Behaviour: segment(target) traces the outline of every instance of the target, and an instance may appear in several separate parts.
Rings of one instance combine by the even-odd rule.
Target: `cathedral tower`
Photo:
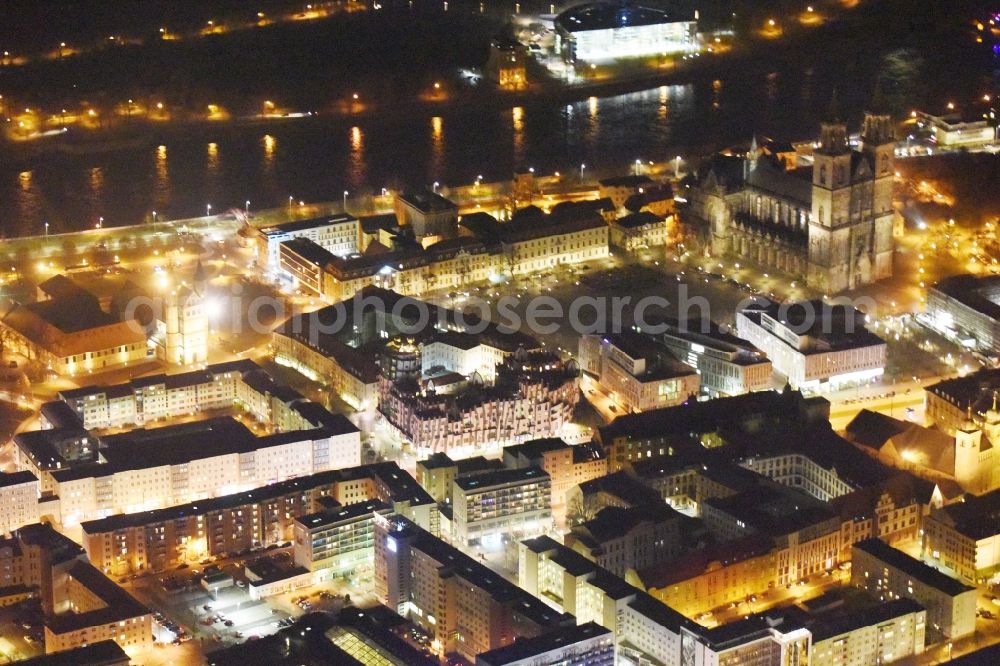
[[[876,105],[875,110],[865,113],[861,135],[863,153],[872,167],[874,181],[872,191],[872,214],[874,221],[873,264],[873,280],[890,277],[892,273],[893,247],[893,219],[894,215],[893,202],[894,170],[893,163],[895,143],[891,116],[880,111]]]
[[[850,211],[851,201],[852,152],[849,147],[846,124],[839,120],[833,109],[826,121],[822,122],[819,145],[814,152],[814,160],[811,205],[811,218],[809,223],[808,272],[807,279],[810,286],[829,292],[836,292],[848,288],[851,229]]]

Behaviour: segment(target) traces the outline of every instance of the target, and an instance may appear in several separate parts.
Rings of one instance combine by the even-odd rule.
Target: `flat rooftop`
[[[821,343],[810,345],[800,351],[806,354],[884,345],[885,341],[864,327],[865,315],[849,305],[833,305],[817,300],[795,303],[770,303],[766,305],[751,305],[739,313],[756,324],[762,326],[762,317],[767,316],[798,336],[806,336]],[[786,344],[790,344],[781,337],[782,341]]]
[[[548,482],[550,479],[549,475],[538,467],[531,466],[526,468],[510,469],[505,469],[464,477],[457,478],[454,483],[462,490],[468,492],[475,492],[501,486],[537,482]]]
[[[391,511],[392,507],[388,504],[379,500],[373,500],[349,504],[337,509],[317,512],[298,517],[295,521],[310,530],[320,529],[346,522],[353,522],[370,516],[374,513],[383,513]]]
[[[951,596],[955,596],[976,589],[963,584],[959,581],[889,545],[878,539],[869,539],[856,543],[853,547],[864,552],[897,569],[926,585]]]
[[[259,231],[266,236],[275,236],[304,231],[331,225],[350,223],[358,223],[357,219],[350,215],[341,213],[336,214],[300,220],[295,220],[260,228]]]
[[[416,192],[407,192],[399,195],[399,199],[407,204],[423,213],[450,212],[457,212],[458,207],[455,203],[436,193],[427,190]]]
[[[559,628],[536,637],[519,639],[509,645],[482,653],[477,656],[477,664],[484,666],[502,666],[545,654],[545,653],[578,643],[588,642],[595,639],[607,639],[613,645],[614,636],[611,631],[593,622],[579,625]]]
[[[318,267],[322,267],[334,259],[334,255],[324,248],[307,237],[297,237],[281,242],[282,249],[286,248],[306,261]]]

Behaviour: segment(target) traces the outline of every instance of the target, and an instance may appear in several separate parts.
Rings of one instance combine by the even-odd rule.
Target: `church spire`
[[[207,274],[199,258],[196,265],[193,277],[194,289],[200,293],[204,293],[204,288],[207,282]]]
[[[841,109],[837,87],[832,92],[830,103],[825,116],[824,121],[828,123],[839,123],[843,122],[841,115]]]

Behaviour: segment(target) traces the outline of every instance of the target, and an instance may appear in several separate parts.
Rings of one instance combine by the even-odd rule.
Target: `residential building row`
[[[38,590],[44,619],[45,653],[56,653],[107,640],[112,640],[125,649],[149,646],[153,641],[151,611],[88,562],[81,547],[48,525],[35,523],[22,526],[0,541],[0,582],[3,586],[22,585]]]
[[[978,591],[941,571],[877,539],[870,539],[855,544],[852,550],[851,585],[863,589],[885,601],[902,598],[918,601],[926,610],[928,623],[933,630],[951,641],[971,634],[975,631]]]
[[[379,601],[413,622],[430,636],[440,653],[455,652],[472,662],[479,654],[510,645],[518,638],[533,638],[552,630],[575,625],[572,615],[555,610],[483,564],[403,518],[376,519],[374,576],[375,594]]]
[[[66,462],[57,449],[37,438],[20,438],[17,444],[17,462],[40,476],[39,515],[56,521],[65,526],[122,513],[150,510],[220,496],[330,469],[354,466],[360,463],[360,432],[344,416],[334,416],[321,407],[310,429],[259,436],[230,416],[152,429],[139,429],[98,438],[90,460]]]
[[[237,553],[290,541],[305,541],[305,534],[314,535],[337,530],[348,521],[339,511],[379,503],[367,513],[385,508],[408,518],[437,535],[440,527],[436,504],[409,475],[394,463],[380,463],[321,472],[237,493],[151,511],[116,515],[82,523],[83,545],[91,562],[109,575],[120,576],[145,571],[162,571],[209,557],[231,556]],[[351,555],[351,549],[346,547],[321,558],[304,552],[299,563],[311,571],[331,569],[319,560]]]
[[[332,303],[349,298],[360,289],[373,285],[392,289],[406,295],[418,295],[430,290],[456,288],[505,274],[525,274],[547,269],[560,264],[597,260],[609,255],[609,225],[587,206],[563,206],[549,215],[532,206],[514,214],[509,222],[501,223],[487,213],[474,213],[458,219],[456,206],[436,194],[428,192],[400,196],[397,200],[396,218],[379,225],[367,247],[340,254],[303,235],[274,244],[275,266],[280,264],[286,276],[294,276],[297,287],[304,287]],[[354,220],[355,234],[365,243],[364,224]],[[649,229],[648,237],[655,240],[659,235]]]
[[[926,609],[909,598],[882,601],[863,593],[819,599],[806,608],[792,606],[750,615],[730,623],[711,628],[701,626],[654,597],[630,585],[550,537],[544,536],[521,542],[518,584],[558,611],[573,613],[579,623],[593,622],[615,633],[617,654],[632,661],[678,666],[693,664],[791,663],[824,665],[887,663],[925,651]]]

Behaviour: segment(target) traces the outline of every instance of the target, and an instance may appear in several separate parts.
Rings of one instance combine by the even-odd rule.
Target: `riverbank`
[[[254,130],[268,131],[292,124],[335,127],[350,124],[392,120],[400,116],[430,118],[470,112],[490,113],[520,107],[529,108],[572,104],[592,98],[606,98],[712,78],[735,70],[752,68],[764,58],[787,57],[802,46],[807,37],[814,37],[825,28],[820,26],[809,31],[801,30],[780,40],[750,39],[740,47],[723,53],[705,51],[697,58],[673,60],[658,69],[592,80],[579,79],[573,84],[541,77],[524,91],[501,91],[485,83],[482,87],[460,88],[450,86],[438,93],[429,93],[410,99],[365,99],[344,101],[325,110],[301,113],[236,116],[218,119],[198,118],[168,121],[142,118],[119,119],[111,126],[90,129],[76,126],[28,139],[0,139],[0,149],[15,163],[25,163],[51,154],[82,155],[107,153],[158,145],[179,137],[216,135],[220,132]]]

